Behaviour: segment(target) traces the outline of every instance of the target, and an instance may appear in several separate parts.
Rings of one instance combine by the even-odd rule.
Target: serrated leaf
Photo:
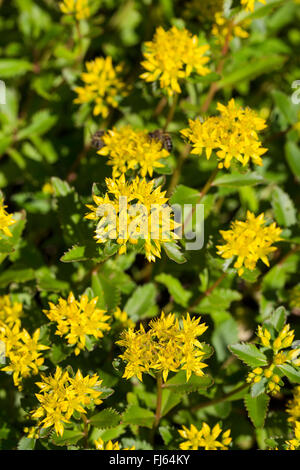
[[[110,408],[107,408],[94,415],[89,418],[90,423],[95,426],[100,428],[103,429],[114,427],[119,425],[120,423],[121,418],[119,414],[114,410]]]
[[[88,259],[88,257],[86,254],[86,247],[84,246],[75,245],[67,251],[60,259],[63,262],[67,263],[71,262],[80,261]]]
[[[140,407],[136,405],[130,405],[127,409],[122,416],[122,423],[130,425],[136,425],[149,428],[152,428],[154,422],[155,416],[153,412],[149,410]]]
[[[246,364],[251,367],[259,367],[267,365],[268,363],[267,357],[253,344],[237,343],[229,346],[229,350],[237,357]]]
[[[34,450],[36,441],[36,439],[24,437],[23,437],[19,440],[18,445],[18,450]]]
[[[267,383],[267,379],[266,378],[262,378],[259,382],[255,383],[251,386],[251,395],[253,398],[258,396],[265,392],[265,387]]]
[[[169,274],[162,273],[155,277],[156,281],[166,286],[171,296],[174,298],[175,302],[184,307],[187,307],[189,300],[193,294],[183,287],[178,279]]]
[[[264,393],[254,397],[249,394],[246,395],[244,399],[245,405],[248,412],[248,415],[251,420],[256,428],[262,428],[264,424],[266,417],[268,409],[269,402],[270,400],[269,396]]]

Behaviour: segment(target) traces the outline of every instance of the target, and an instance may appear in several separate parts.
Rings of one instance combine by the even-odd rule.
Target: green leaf
[[[250,186],[264,183],[264,178],[259,174],[254,172],[250,172],[246,174],[238,173],[226,174],[216,178],[213,183],[213,186],[218,186],[231,187],[235,188],[237,187]]]
[[[293,203],[288,194],[284,192],[281,188],[275,187],[272,192],[272,205],[274,212],[276,220],[280,226],[288,227],[296,223],[296,210]]]
[[[186,259],[182,253],[177,243],[173,242],[164,242],[166,243],[162,243],[162,245],[168,257],[174,261],[179,264],[182,264],[186,262]]]
[[[29,71],[33,70],[33,63],[32,65],[29,61],[22,59],[10,59],[6,58],[4,59],[0,59],[0,77],[3,78],[7,78],[14,77],[18,75],[22,75]]]
[[[166,286],[171,296],[174,298],[175,302],[184,307],[188,307],[188,302],[192,295],[192,293],[183,287],[178,279],[169,274],[162,273],[155,277],[156,281]]]
[[[95,295],[98,296],[98,302],[97,304],[99,308],[112,312],[117,308],[120,303],[121,298],[120,297],[120,292],[116,284],[115,284],[108,279],[101,273],[92,273],[92,288]]]
[[[31,123],[25,128],[18,132],[18,141],[32,136],[33,135],[37,135],[39,136],[44,134],[53,127],[57,120],[56,116],[51,115],[49,110],[41,110],[36,113],[32,118]]]
[[[283,372],[285,376],[289,379],[290,382],[300,384],[300,370],[295,369],[292,365],[288,364],[283,364],[277,366],[279,370]]]
[[[237,357],[246,364],[251,367],[259,367],[267,365],[268,363],[267,357],[253,344],[237,343],[229,346],[230,351]]]
[[[294,105],[290,97],[278,90],[273,90],[272,93],[275,102],[280,112],[284,118],[286,122],[286,123],[291,125],[297,122],[298,118],[298,111],[297,106]]]
[[[263,428],[268,409],[270,399],[268,395],[264,394],[260,394],[259,396],[253,397],[249,394],[247,394],[244,399],[246,408],[248,412],[248,415],[251,420],[256,428]]]
[[[15,283],[25,283],[28,281],[35,279],[35,272],[33,269],[29,268],[20,269],[14,268],[13,268],[5,270],[3,273],[0,274],[0,287],[5,287],[14,282]]]
[[[285,156],[289,166],[291,170],[296,177],[300,179],[300,149],[298,145],[294,142],[292,141],[288,141],[285,145]]]
[[[153,283],[149,283],[144,285],[137,288],[131,297],[130,297],[125,305],[124,309],[133,321],[136,321],[144,316],[151,306],[155,305],[155,302],[157,293],[155,285]]]
[[[272,325],[278,332],[283,328],[286,321],[287,316],[287,312],[285,308],[282,306],[281,306],[274,311],[268,321],[272,324]]]
[[[241,82],[245,80],[251,80],[261,75],[268,73],[273,70],[280,70],[287,58],[276,54],[272,55],[266,56],[261,56],[258,61],[257,58],[250,60],[246,63],[239,63],[239,67],[235,70],[231,72],[225,74],[223,79],[217,83],[218,89],[223,88],[229,86],[234,86]]]
[[[251,395],[253,398],[258,396],[265,392],[265,387],[267,383],[267,379],[266,378],[262,378],[259,382],[253,384],[251,388]]]
[[[129,405],[129,406],[126,410],[122,416],[122,423],[130,425],[136,425],[149,428],[152,428],[154,422],[155,416],[153,412],[149,410],[140,407],[136,405]]]
[[[95,426],[104,429],[114,427],[119,425],[120,423],[121,418],[119,414],[114,410],[110,408],[107,408],[94,415],[89,418],[90,423]]]
[[[71,262],[80,261],[88,259],[88,257],[86,253],[86,246],[81,246],[75,245],[67,251],[60,259],[63,262],[67,263]]]
[[[175,376],[168,380],[164,385],[164,389],[169,389],[173,391],[173,393],[178,393],[182,394],[205,390],[210,387],[213,383],[213,379],[208,375],[199,376],[192,374],[188,382],[186,380],[186,372],[182,370],[178,372]]]

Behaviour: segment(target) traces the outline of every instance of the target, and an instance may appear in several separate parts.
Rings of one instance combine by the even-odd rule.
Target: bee
[[[160,142],[163,148],[169,152],[171,152],[173,148],[173,145],[171,137],[169,134],[161,130],[158,129],[154,131],[148,133],[150,140],[155,140]]]
[[[91,142],[92,147],[98,150],[101,150],[105,145],[105,144],[102,138],[104,136],[105,132],[104,130],[98,130],[93,134]]]

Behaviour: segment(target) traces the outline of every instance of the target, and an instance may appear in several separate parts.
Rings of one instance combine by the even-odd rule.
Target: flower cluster
[[[203,344],[196,339],[206,331],[207,327],[204,323],[200,323],[200,318],[190,318],[189,313],[182,321],[181,325],[174,314],[166,315],[162,312],[161,316],[157,319],[150,322],[148,331],[145,330],[142,324],[137,332],[132,328],[122,333],[122,339],[116,343],[125,348],[125,352],[119,356],[127,363],[123,377],[128,379],[136,375],[141,382],[143,373],[157,372],[161,373],[164,381],[166,381],[169,373],[185,369],[187,382],[193,373],[199,376],[204,376],[202,369],[208,366],[203,361],[205,354],[203,348]]]
[[[2,232],[7,236],[11,237],[12,235],[8,227],[16,222],[13,218],[13,214],[10,214],[5,210],[7,206],[6,207],[3,203],[3,199],[0,199],[0,240],[1,238],[1,232]]]
[[[219,160],[219,168],[229,168],[231,164],[232,160],[239,161],[244,167],[250,161],[257,165],[262,165],[262,161],[261,156],[268,150],[262,147],[257,132],[266,128],[265,120],[259,117],[256,112],[248,108],[244,109],[236,104],[233,98],[226,107],[219,102],[217,108],[220,112],[220,116],[210,117],[203,122],[199,120],[189,120],[189,127],[181,131],[182,135],[190,142],[193,148],[191,153],[201,155],[204,148],[208,160],[211,156],[214,150]]]
[[[82,373],[78,370],[75,376],[71,377],[67,371],[64,372],[60,367],[57,367],[54,376],[46,376],[42,375],[42,382],[36,382],[41,391],[36,396],[41,405],[31,413],[33,418],[39,420],[39,426],[43,428],[48,428],[54,426],[57,435],[62,436],[64,431],[64,424],[69,423],[72,416],[75,411],[85,414],[86,412],[85,408],[93,404],[99,404],[103,402],[100,398],[102,392],[96,389],[102,384],[97,375],[83,377]]]
[[[242,24],[235,24],[234,21],[225,17],[222,12],[217,12],[215,15],[215,22],[212,28],[212,35],[216,37],[219,44],[223,45],[227,42],[232,40],[235,36],[245,40],[249,35],[247,31],[243,28],[249,26],[250,22],[249,20],[242,21]]]
[[[248,210],[246,222],[236,221],[232,222],[230,230],[220,232],[226,244],[217,246],[219,255],[226,259],[238,256],[234,266],[238,270],[238,274],[242,275],[244,271],[244,267],[253,271],[259,259],[269,267],[269,261],[267,256],[277,249],[271,245],[281,240],[280,235],[282,230],[273,223],[266,227],[265,220],[263,213],[256,217]]]
[[[89,0],[64,0],[58,4],[63,14],[75,16],[76,20],[81,20],[89,18],[90,15]]]
[[[230,429],[224,432],[222,430],[219,424],[217,424],[211,429],[207,423],[203,422],[201,430],[199,430],[193,425],[190,426],[190,429],[185,426],[179,431],[180,436],[186,441],[180,444],[180,449],[185,450],[196,450],[200,449],[209,450],[227,450],[232,440],[230,436]]]
[[[170,30],[166,31],[161,27],[157,27],[153,40],[145,43],[144,61],[140,64],[147,70],[140,76],[148,82],[160,81],[160,87],[166,90],[171,97],[174,93],[181,93],[179,81],[189,77],[193,71],[200,76],[204,76],[208,74],[209,70],[205,65],[210,60],[205,54],[209,49],[208,45],[199,46],[197,36],[193,35],[186,29],[180,30],[174,26]]]
[[[87,103],[94,103],[93,115],[100,115],[105,119],[109,113],[109,107],[118,108],[118,95],[125,95],[125,85],[120,78],[120,74],[123,69],[122,65],[113,66],[111,57],[107,56],[106,58],[99,57],[92,61],[86,62],[86,66],[87,72],[81,74],[81,78],[85,85],[80,87],[75,87],[75,91],[79,96],[73,101],[80,104]]]
[[[129,317],[127,313],[128,312],[123,311],[118,307],[113,314],[115,320],[121,324],[123,328],[132,328],[136,325],[135,324]]]
[[[161,191],[161,187],[154,188],[154,179],[148,182],[144,179],[137,177],[131,182],[126,182],[124,174],[118,179],[106,178],[107,194],[103,197],[93,195],[93,199],[96,205],[86,205],[92,212],[84,217],[97,221],[96,234],[97,243],[105,243],[110,239],[115,239],[120,246],[119,253],[121,254],[126,252],[128,243],[135,245],[141,240],[141,248],[149,262],[155,261],[155,257],[161,257],[161,243],[168,242],[174,242],[177,237],[173,230],[179,226],[174,222],[171,207],[166,204],[168,200],[165,196],[165,191]]]
[[[0,322],[0,340],[5,344],[5,357],[9,360],[9,364],[1,369],[3,371],[9,372],[13,374],[13,380],[15,385],[21,390],[22,388],[22,379],[34,374],[38,374],[40,366],[44,363],[44,359],[41,355],[41,351],[49,349],[49,347],[39,343],[40,333],[40,329],[37,329],[32,336],[24,329],[21,330],[17,323],[12,328]]]
[[[111,328],[108,324],[109,317],[104,310],[97,308],[98,296],[89,301],[87,295],[82,295],[80,300],[76,300],[72,292],[71,291],[67,299],[60,298],[57,305],[50,302],[49,304],[50,310],[44,310],[44,312],[50,320],[57,323],[57,327],[56,334],[60,336],[65,336],[70,345],[75,345],[75,354],[77,355],[85,348],[86,342],[86,336],[92,336],[98,339],[103,337],[103,332],[107,331]]]
[[[117,177],[131,169],[136,170],[138,169],[141,176],[144,177],[148,174],[152,177],[154,169],[165,167],[161,160],[169,156],[169,152],[164,148],[159,140],[149,138],[148,132],[143,130],[137,131],[133,130],[130,126],[126,126],[118,130],[114,128],[105,133],[101,139],[104,145],[98,152],[99,155],[109,156],[108,164],[113,167],[113,178]]]
[[[265,348],[272,351],[272,361],[271,359],[266,367],[257,367],[248,374],[247,381],[249,383],[258,383],[263,379],[266,383],[267,391],[273,394],[278,393],[283,383],[281,379],[281,374],[279,366],[285,364],[290,364],[297,367],[300,366],[300,360],[298,357],[300,354],[300,348],[291,349],[292,344],[295,336],[294,331],[290,329],[290,325],[286,324],[276,335],[266,327],[259,326],[257,334],[261,345]]]
[[[135,450],[135,446],[133,446],[130,448],[121,448],[119,442],[117,441],[113,443],[110,439],[106,444],[101,438],[98,439],[93,441],[97,450]]]
[[[246,11],[250,11],[253,12],[254,10],[255,0],[241,0],[241,5],[245,7]],[[258,0],[260,3],[265,4],[266,4],[266,0]]]

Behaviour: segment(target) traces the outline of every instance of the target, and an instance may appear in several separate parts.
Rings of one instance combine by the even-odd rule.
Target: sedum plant
[[[299,208],[300,155],[299,32],[300,4],[298,0],[167,1],[111,0],[14,0],[1,3],[0,113],[0,449],[41,450],[175,451],[214,450],[300,450],[300,359]]]

